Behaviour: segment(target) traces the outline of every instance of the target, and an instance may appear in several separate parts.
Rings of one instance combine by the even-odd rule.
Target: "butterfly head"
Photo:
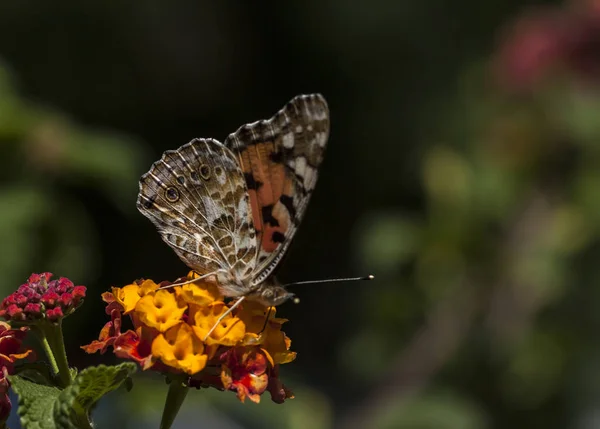
[[[258,288],[248,295],[248,299],[258,302],[266,306],[276,306],[294,297],[295,295],[288,291],[273,278],[272,278],[260,284]]]

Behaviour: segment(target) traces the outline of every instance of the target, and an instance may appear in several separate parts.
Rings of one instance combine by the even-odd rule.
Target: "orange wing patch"
[[[262,250],[270,253],[275,251],[283,241],[292,222],[291,215],[288,209],[281,201],[282,196],[292,198],[294,186],[292,179],[286,175],[285,167],[278,159],[277,146],[272,142],[264,142],[249,146],[240,152],[240,163],[245,176],[248,188],[253,220],[258,236],[258,241],[261,245]]]
[[[240,166],[246,182],[254,227],[257,234],[258,245],[257,264],[252,275],[252,284],[257,285],[264,281],[276,267],[290,243],[305,212],[309,200],[316,183],[319,165],[321,164],[329,132],[329,113],[326,101],[320,94],[310,94],[295,97],[270,119],[259,121],[244,125],[226,139],[225,146],[238,156]]]

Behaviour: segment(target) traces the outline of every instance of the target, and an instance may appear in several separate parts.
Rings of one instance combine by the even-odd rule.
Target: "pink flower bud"
[[[41,300],[47,308],[53,308],[56,304],[60,297],[56,292],[52,291],[48,291],[42,296]]]
[[[64,317],[64,314],[61,307],[56,307],[52,309],[48,309],[46,312],[46,316],[49,321],[56,321],[61,318]]]

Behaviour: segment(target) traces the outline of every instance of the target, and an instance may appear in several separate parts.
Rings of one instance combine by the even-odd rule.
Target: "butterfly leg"
[[[206,335],[203,340],[204,342],[212,333],[225,317],[233,311],[245,298],[245,296],[242,296],[222,315],[219,317],[217,321],[212,327]]]
[[[213,272],[202,275],[199,277],[186,281],[178,283],[171,284],[166,286],[160,287],[159,290],[166,289],[187,284],[193,283],[199,280],[201,280],[214,275],[216,274],[216,272]]]
[[[271,311],[272,307],[269,307],[267,313],[264,324],[261,330],[258,334],[259,335],[261,335],[265,330],[268,322],[271,315]]]

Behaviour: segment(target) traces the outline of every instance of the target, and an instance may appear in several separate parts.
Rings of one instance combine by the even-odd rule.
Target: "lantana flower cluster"
[[[189,387],[211,387],[234,391],[242,402],[247,398],[258,403],[263,392],[269,391],[273,401],[279,403],[294,396],[278,379],[279,365],[294,361],[296,354],[290,350],[291,341],[281,329],[284,319],[274,317],[276,310],[251,301],[245,301],[226,316],[207,338],[208,333],[218,320],[229,308],[215,283],[205,280],[164,289],[159,289],[170,284],[166,282],[158,284],[151,280],[139,280],[131,284],[103,294],[103,300],[107,303],[106,312],[112,318],[101,331],[99,339],[82,348],[89,353],[97,352],[104,353],[110,346],[118,357],[134,360],[144,369],[151,369],[165,373],[185,375]],[[123,316],[129,316],[134,328],[122,332]],[[199,276],[191,271],[187,278],[193,280]]]
[[[56,322],[71,313],[79,306],[86,294],[86,288],[82,286],[75,286],[71,280],[63,277],[50,281],[53,273],[46,272],[39,274],[32,274],[26,283],[20,286],[17,291],[5,298],[0,305],[0,316],[8,321],[27,323],[34,322],[45,319],[51,322]]]
[[[32,273],[26,283],[21,285],[15,292],[4,298],[0,304],[0,316],[8,322],[0,321],[0,422],[4,422],[8,417],[12,406],[8,394],[10,383],[7,376],[15,374],[15,363],[20,360],[26,359],[30,361],[36,358],[34,351],[22,343],[29,331],[35,328],[38,334],[44,335],[41,325],[45,324],[49,327],[59,324],[62,318],[72,313],[82,302],[87,289],[83,286],[75,286],[72,281],[63,277],[51,281],[52,273]],[[18,329],[14,325],[21,325]]]

